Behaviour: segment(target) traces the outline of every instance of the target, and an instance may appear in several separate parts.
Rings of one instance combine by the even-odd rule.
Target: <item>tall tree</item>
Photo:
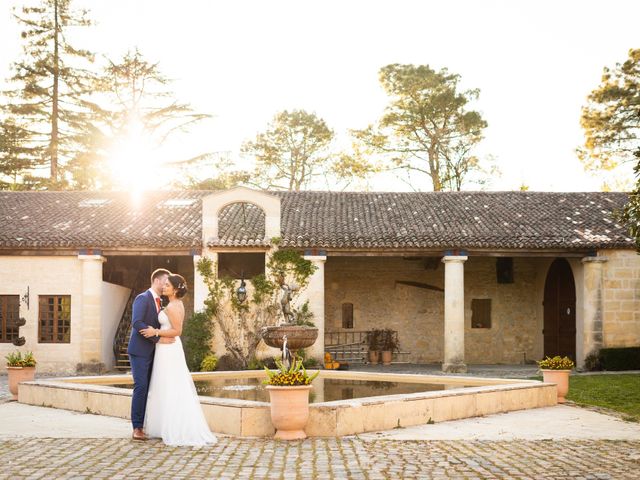
[[[254,156],[256,161],[255,177],[251,182],[264,188],[297,191],[305,188],[316,177],[321,175],[323,167],[329,163],[330,159],[329,147],[334,137],[334,133],[327,125],[324,120],[311,113],[301,110],[295,110],[290,112],[285,110],[276,114],[265,132],[259,133],[254,141],[246,141],[241,148],[242,153]]]
[[[631,49],[627,60],[611,69],[605,67],[600,84],[588,97],[588,104],[582,109],[581,124],[585,134],[585,142],[583,147],[578,149],[578,155],[587,170],[594,171],[611,170],[624,163],[634,162],[634,154],[640,147],[640,49]]]
[[[251,177],[250,172],[234,169],[234,165],[228,153],[211,156],[214,158],[191,163],[181,169],[180,175],[177,176],[175,187],[193,190],[224,190],[247,184]]]
[[[373,171],[373,167],[359,155],[335,152],[331,149],[335,134],[327,125],[325,121],[313,113],[309,113],[304,110],[294,110],[290,112],[285,110],[276,114],[264,133],[259,133],[253,141],[245,141],[241,150],[243,154],[254,156],[256,163],[254,174],[248,183],[262,188],[295,191],[305,189],[322,181],[327,188],[332,189],[338,186],[345,188],[353,179],[364,178]]]
[[[635,188],[630,192],[629,201],[622,211],[621,218],[629,227],[630,233],[635,239],[637,248],[640,253],[640,49],[630,49],[628,58],[623,64],[617,63],[614,69],[604,68],[601,84],[588,97],[588,103],[582,110],[581,123],[585,133],[585,145],[578,149],[578,155],[587,171],[601,172],[615,169],[619,166],[633,164],[636,181]],[[622,182],[626,181],[628,177],[623,177]]]
[[[371,153],[380,153],[391,159],[391,168],[423,174],[430,178],[433,190],[459,189],[468,173],[479,168],[479,163],[472,153],[473,148],[482,140],[482,130],[488,125],[479,112],[468,109],[468,104],[479,97],[479,89],[458,92],[460,76],[443,69],[437,72],[426,65],[410,65],[390,64],[380,70],[379,80],[391,100],[380,120],[366,129],[352,132],[356,138],[369,148]]]
[[[88,68],[94,57],[90,51],[75,47],[69,40],[68,32],[77,27],[91,26],[86,10],[72,10],[71,0],[41,0],[37,3],[14,11],[14,16],[23,27],[22,36],[24,40],[23,57],[13,65],[14,72],[9,82],[15,87],[5,93],[9,100],[4,108],[6,115],[27,125],[21,140],[25,148],[24,157],[29,159],[31,167],[48,164],[50,172],[49,185],[53,187],[60,186],[63,179],[60,173],[61,166],[74,156],[87,128],[88,114],[91,106],[87,101],[87,97],[95,88],[95,78]]]
[[[629,231],[635,240],[636,248],[639,254],[640,252],[640,148],[634,154],[637,159],[634,170],[636,181],[635,187],[629,196],[629,201],[625,206],[622,213],[621,218],[629,227]]]
[[[110,179],[110,160],[114,147],[144,142],[146,149],[157,150],[178,132],[187,132],[191,126],[212,116],[195,112],[189,104],[178,101],[169,87],[172,81],[162,74],[158,63],[153,63],[146,60],[138,49],[126,53],[118,62],[110,60],[101,78],[100,91],[102,107],[95,112],[100,121],[96,129],[87,132],[87,143],[94,146],[75,159],[72,166],[74,180],[78,188],[108,188],[112,186],[114,179]],[[211,155],[208,151],[191,157],[174,159],[174,165],[184,165],[201,160]],[[142,161],[138,157],[130,161]],[[94,172],[87,177],[87,171]]]
[[[30,150],[26,145],[29,133],[25,126],[17,124],[15,119],[10,118],[0,123],[0,189],[16,190],[25,188],[30,182],[25,182],[25,174],[34,166],[29,156]]]

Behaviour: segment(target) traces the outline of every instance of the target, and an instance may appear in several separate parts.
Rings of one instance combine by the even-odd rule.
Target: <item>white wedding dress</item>
[[[165,444],[172,446],[201,446],[213,444],[217,441],[216,437],[211,433],[204,416],[193,380],[187,366],[180,337],[175,337],[176,342],[169,344],[157,343],[155,353],[152,374],[149,386],[145,417],[145,430],[148,436],[154,438],[161,438]],[[166,313],[162,310],[158,316],[162,330],[171,329],[171,324]]]

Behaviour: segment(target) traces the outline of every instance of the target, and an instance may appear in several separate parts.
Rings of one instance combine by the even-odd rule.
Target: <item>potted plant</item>
[[[368,349],[369,363],[374,365],[379,363],[380,354],[381,346],[381,336],[383,332],[382,330],[375,329],[367,332],[366,337],[366,341],[368,345],[369,351]]]
[[[393,352],[398,349],[398,343],[397,338],[394,331],[389,329],[382,330],[381,339],[382,361],[383,365],[389,365],[391,364]]]
[[[278,370],[272,371],[266,367],[265,368],[268,377],[265,381],[270,397],[272,423],[276,429],[275,439],[294,440],[306,438],[305,428],[309,415],[309,392],[312,387],[311,383],[318,375],[319,371],[312,375],[308,375],[301,358],[294,357],[290,368],[286,368],[280,359],[275,359]]]
[[[8,376],[9,390],[13,396],[13,400],[18,400],[18,385],[20,382],[31,381],[35,379],[35,371],[36,361],[31,351],[27,353],[23,357],[20,351],[17,351],[6,355]]]
[[[543,374],[543,381],[547,383],[555,383],[557,386],[558,403],[565,403],[565,397],[569,389],[569,376],[571,371],[574,366],[574,362],[570,358],[557,356],[552,358],[547,356],[545,359],[537,362],[539,367]]]

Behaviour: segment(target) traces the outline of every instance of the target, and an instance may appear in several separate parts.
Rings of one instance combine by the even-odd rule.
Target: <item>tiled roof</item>
[[[469,192],[385,193],[346,193],[305,192],[297,194],[283,193],[282,221],[285,226],[284,245],[305,247],[346,248],[484,248],[528,249],[551,248],[567,249],[633,247],[633,243],[626,230],[615,221],[612,211],[623,207],[627,200],[625,193]]]
[[[282,245],[291,247],[335,249],[447,249],[456,248],[479,249],[562,249],[633,248],[633,242],[625,228],[616,222],[613,212],[623,206],[628,197],[623,193],[592,192],[584,193],[508,192],[433,192],[421,193],[277,192],[281,199]],[[197,248],[201,246],[201,198],[214,192],[200,191],[167,191],[146,193],[139,202],[133,201],[130,194],[118,192],[6,192],[0,192],[0,248],[145,248]],[[243,208],[237,204],[223,209],[219,224],[220,239],[211,246],[264,246],[264,216],[260,210],[250,206]]]
[[[252,204],[244,203],[242,204],[232,204],[225,207],[221,210],[219,217],[219,241],[215,244],[223,246],[267,246],[271,243],[265,237],[265,214],[260,208]]]
[[[128,193],[114,192],[0,192],[0,247],[76,247],[97,248],[120,247],[199,247],[201,243],[201,198],[210,192],[159,192],[147,193],[138,201]],[[173,204],[167,204],[167,200],[174,200]]]

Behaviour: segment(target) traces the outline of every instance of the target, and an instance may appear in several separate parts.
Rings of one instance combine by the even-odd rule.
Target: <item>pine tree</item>
[[[638,158],[634,155],[640,147],[640,49],[630,49],[628,58],[622,63],[617,63],[613,69],[604,67],[601,84],[589,94],[587,105],[582,108],[581,122],[585,135],[585,144],[576,151],[586,170],[601,174],[615,169],[619,166],[631,165]]]
[[[17,190],[25,188],[25,183],[30,183],[25,177],[25,172],[33,167],[31,160],[29,157],[30,149],[24,146],[29,135],[29,133],[25,126],[17,124],[14,119],[8,119],[0,123],[0,189],[5,190]]]
[[[187,132],[191,126],[212,116],[195,112],[189,104],[178,101],[169,87],[172,81],[163,75],[158,64],[147,61],[137,49],[132,52],[128,52],[118,61],[109,60],[108,64],[102,73],[97,91],[100,98],[100,107],[95,106],[93,130],[87,130],[87,136],[84,145],[88,147],[69,164],[75,188],[113,188],[117,182],[112,177],[113,150],[119,146],[143,143],[148,155],[154,150],[162,147],[167,140],[180,133]],[[169,167],[174,168],[187,166],[210,158],[211,153],[205,152],[190,158],[176,158]],[[145,162],[133,155],[130,161]]]
[[[95,77],[88,68],[95,58],[92,53],[71,44],[68,35],[73,28],[91,26],[86,10],[76,11],[71,8],[71,0],[40,0],[36,5],[23,7],[14,11],[14,16],[24,28],[21,36],[24,41],[22,58],[13,64],[13,75],[9,80],[15,88],[5,93],[9,100],[4,108],[5,114],[16,123],[17,118],[27,126],[21,132],[20,140],[24,149],[22,160],[28,160],[28,168],[49,165],[50,175],[48,182],[50,188],[58,188],[64,185],[65,180],[61,171],[67,162],[80,151],[82,142],[86,142],[90,128],[89,115],[95,106],[87,100],[95,87]]]
[[[480,173],[482,169],[480,162],[471,152],[482,139],[482,132],[488,125],[478,111],[469,109],[470,104],[479,97],[479,89],[460,91],[460,75],[449,73],[446,67],[437,72],[428,65],[410,65],[392,64],[381,68],[379,76],[380,82],[391,99],[378,123],[363,130],[356,130],[351,133],[371,152],[384,155],[390,160],[389,169],[401,171],[408,175],[417,173],[419,177],[428,177],[434,191],[447,190],[459,190],[471,173]],[[415,180],[409,182],[413,188],[422,189],[427,186],[421,178],[422,186]]]
[[[622,211],[621,220],[627,224],[631,235],[635,239],[636,249],[640,255],[640,149],[638,149],[633,153],[636,160],[634,171],[636,181],[634,189],[629,193],[629,200]]]

